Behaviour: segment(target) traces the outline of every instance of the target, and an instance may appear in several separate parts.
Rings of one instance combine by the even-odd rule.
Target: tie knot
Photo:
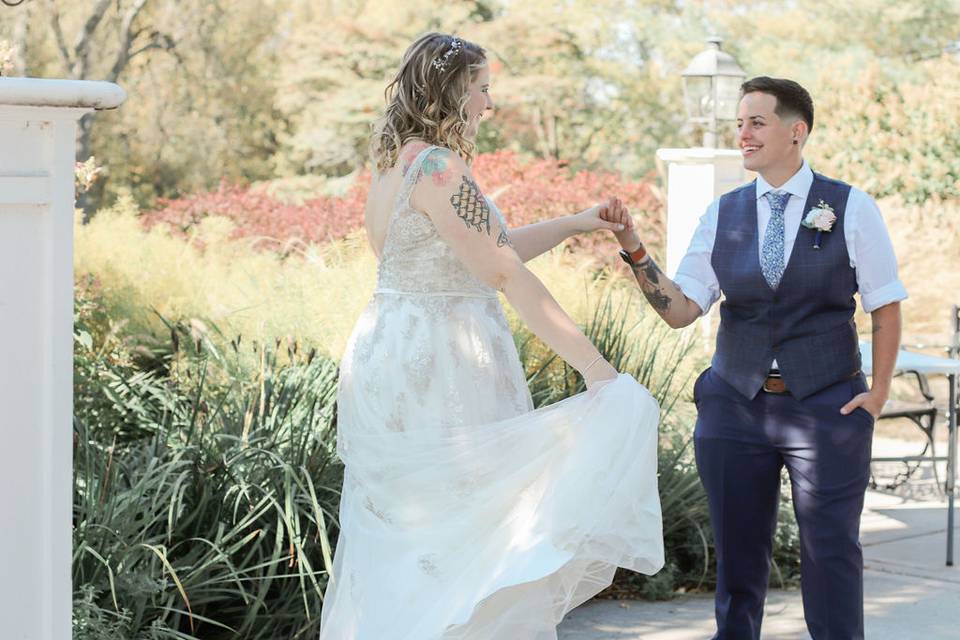
[[[784,211],[787,201],[789,200],[790,194],[783,191],[770,191],[765,194],[765,196],[774,212],[782,213]]]

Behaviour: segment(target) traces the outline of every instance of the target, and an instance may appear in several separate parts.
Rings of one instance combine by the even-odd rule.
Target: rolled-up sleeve
[[[847,206],[846,222],[851,227],[845,230],[847,246],[851,261],[851,266],[855,268],[862,309],[869,314],[882,306],[907,299],[907,292],[898,275],[898,267],[892,242],[878,206],[872,197],[857,189],[852,189]]]
[[[705,315],[716,301],[720,299],[720,286],[711,262],[713,249],[716,237],[719,203],[717,199],[707,208],[696,229],[686,252],[679,265],[673,280],[683,293],[700,307],[701,315]]]

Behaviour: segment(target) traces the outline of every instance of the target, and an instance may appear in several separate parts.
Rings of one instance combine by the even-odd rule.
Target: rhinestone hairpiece
[[[463,42],[458,38],[454,38],[451,43],[450,49],[446,51],[443,55],[433,60],[432,64],[434,68],[441,72],[445,72],[450,59],[458,53],[463,47]]]

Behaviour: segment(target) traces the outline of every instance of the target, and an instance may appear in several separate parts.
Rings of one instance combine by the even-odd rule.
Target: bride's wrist
[[[566,235],[568,238],[588,231],[586,230],[583,220],[585,210],[567,215],[567,222],[568,222]]]
[[[592,368],[594,368],[604,360],[602,354],[599,354],[580,370],[581,375],[585,377],[587,376]]]
[[[614,379],[618,376],[617,370],[605,359],[600,359],[596,364],[588,368],[582,375],[585,384],[590,388],[599,383]]]

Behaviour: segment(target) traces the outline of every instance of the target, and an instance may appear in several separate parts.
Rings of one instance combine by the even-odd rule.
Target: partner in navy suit
[[[787,468],[800,533],[802,589],[805,619],[813,640],[863,639],[862,553],[859,541],[859,523],[868,479],[873,423],[887,398],[900,336],[900,301],[906,298],[890,240],[875,203],[869,196],[845,183],[813,173],[801,154],[813,126],[813,103],[807,91],[794,81],[760,77],[744,82],[738,114],[738,140],[747,169],[758,172],[758,179],[715,200],[706,211],[673,281],[648,256],[629,218],[617,219],[628,227],[617,235],[646,299],[672,328],[690,325],[722,296],[716,349],[712,364],[694,383],[694,398],[699,412],[694,436],[698,470],[708,498],[717,556],[716,640],[759,639],[778,509],[781,469]],[[854,315],[856,292],[873,322],[874,378],[869,388],[862,373]]]

